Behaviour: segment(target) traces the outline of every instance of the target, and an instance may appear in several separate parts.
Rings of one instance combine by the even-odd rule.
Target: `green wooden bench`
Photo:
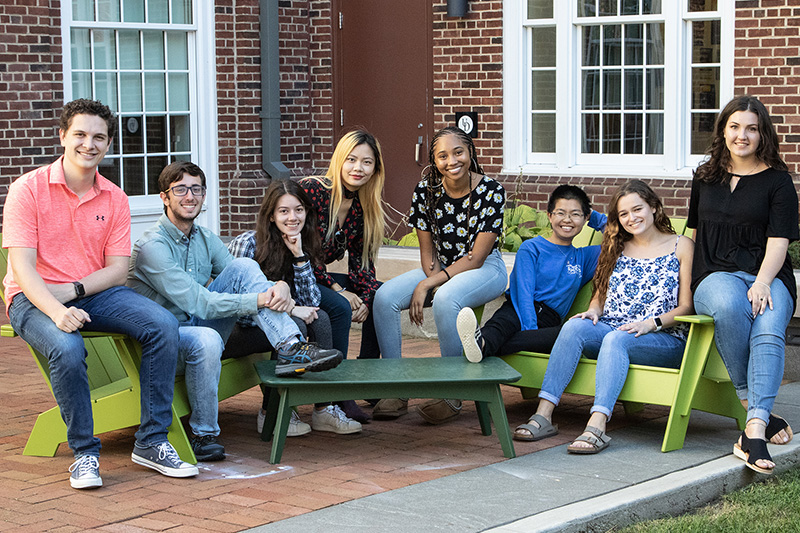
[[[491,435],[491,422],[494,423],[505,457],[514,458],[515,454],[500,388],[500,383],[513,383],[522,376],[498,358],[492,358],[477,366],[459,357],[452,358],[432,357],[433,358],[367,359],[345,360],[334,369],[319,373],[307,373],[300,377],[277,377],[274,372],[276,361],[262,361],[255,364],[262,383],[271,388],[267,414],[261,438],[266,441],[272,439],[270,463],[275,464],[280,462],[293,406],[322,402],[369,398],[457,398],[474,401],[483,435]]]
[[[713,318],[703,315],[677,317],[678,321],[690,323],[690,328],[681,368],[674,369],[630,364],[627,379],[619,397],[628,413],[641,410],[645,404],[661,405],[671,407],[661,450],[665,452],[682,448],[685,437],[691,410],[695,409],[730,417],[736,420],[740,429],[744,428],[746,413],[737,397],[725,367],[715,347]],[[535,398],[541,386],[550,355],[531,352],[520,352],[500,357],[521,374],[522,378],[512,385],[521,388],[524,398]],[[595,382],[596,360],[581,357],[572,380],[564,392],[595,396]],[[591,281],[580,290],[567,316],[571,317],[587,309],[591,298],[592,286]],[[601,243],[602,235],[586,226],[573,243],[577,246]],[[687,231],[685,219],[672,219],[673,226],[680,235]]]
[[[141,358],[141,351],[138,343],[126,335],[91,332],[82,332],[87,353],[87,372],[91,392],[95,435],[140,425],[140,396],[139,369]],[[57,405],[38,416],[22,454],[36,456],[54,456],[60,444],[67,442],[66,427],[61,417],[60,409]],[[235,395],[261,383],[253,365],[258,361],[269,359],[269,354],[258,353],[239,358],[223,360],[218,395],[220,401]],[[197,462],[180,418],[191,412],[183,376],[176,376],[172,408],[173,420],[169,428],[168,438],[182,459],[193,464]],[[46,357],[29,346],[28,347],[52,394],[49,367]],[[6,276],[8,250],[0,247],[0,276]],[[16,334],[10,324],[0,327],[0,336],[13,338]]]

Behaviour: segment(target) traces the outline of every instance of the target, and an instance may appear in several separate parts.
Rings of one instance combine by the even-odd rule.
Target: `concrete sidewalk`
[[[734,423],[728,419],[695,411],[692,415],[684,449],[662,454],[659,449],[666,419],[656,419],[610,431],[611,446],[598,456],[579,456],[567,454],[565,445],[430,481],[354,500],[249,530],[255,532],[307,532],[367,531],[417,532],[421,531],[454,532],[490,531],[500,533],[559,531],[603,531],[646,519],[684,513],[764,477],[750,470],[730,453],[739,433]],[[775,411],[783,416],[795,427],[800,427],[800,383],[789,383],[781,387]],[[800,463],[800,438],[785,446],[769,445],[779,474]]]

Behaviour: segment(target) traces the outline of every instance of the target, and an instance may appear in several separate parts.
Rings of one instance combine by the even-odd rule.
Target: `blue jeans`
[[[748,420],[756,417],[767,422],[783,376],[785,351],[785,333],[793,311],[793,302],[785,285],[777,277],[771,284],[773,310],[767,307],[763,315],[752,316],[752,305],[747,299],[746,293],[755,280],[755,276],[744,272],[715,272],[706,277],[698,286],[694,295],[695,312],[711,315],[715,321],[715,338],[716,346],[726,367],[739,398],[748,402]]]
[[[501,255],[498,251],[494,251],[486,259],[480,268],[466,271],[458,274],[437,289],[433,302],[433,311],[442,357],[456,357],[462,355],[462,346],[456,327],[456,321],[459,311],[465,307],[476,307],[486,303],[501,295],[506,287],[508,279],[506,267]],[[401,358],[402,335],[401,328],[401,311],[409,308],[412,295],[418,283],[426,278],[422,269],[416,269],[385,282],[376,293],[373,309],[376,330],[383,358]]]
[[[167,441],[167,427],[173,422],[171,408],[178,347],[178,322],[170,312],[143,296],[124,286],[116,286],[90,296],[71,301],[65,304],[85,310],[92,320],[84,325],[83,331],[113,332],[126,334],[139,342],[142,350],[140,373],[141,399],[141,424],[135,435],[137,445],[147,446]],[[87,455],[99,456],[100,440],[94,436],[92,411],[86,361],[87,353],[80,332],[67,333],[59,329],[51,319],[37,308],[21,293],[14,297],[9,310],[10,322],[22,339],[48,359],[52,390],[67,428],[68,444],[76,457]]]
[[[627,378],[629,364],[674,368],[680,367],[685,347],[685,341],[662,331],[649,333],[639,336],[614,328],[600,321],[595,325],[588,319],[572,318],[563,325],[550,356],[539,397],[556,405],[573,376],[581,355],[597,360],[596,377],[596,397],[591,412],[600,412],[610,419],[614,406]]]

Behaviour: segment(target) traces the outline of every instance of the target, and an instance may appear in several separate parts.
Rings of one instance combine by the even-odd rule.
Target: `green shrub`
[[[795,269],[800,269],[800,241],[795,241],[790,244],[788,250],[789,255],[791,260],[792,268]]]

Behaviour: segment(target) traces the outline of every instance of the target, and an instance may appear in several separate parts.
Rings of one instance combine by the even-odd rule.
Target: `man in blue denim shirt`
[[[337,350],[325,350],[305,342],[297,326],[287,314],[294,305],[288,285],[282,281],[274,283],[266,279],[258,264],[251,259],[233,258],[218,236],[206,228],[194,224],[195,218],[200,214],[206,191],[206,179],[202,170],[191,162],[177,161],[164,168],[159,177],[160,196],[165,205],[165,214],[135,243],[128,273],[128,286],[166,308],[179,320],[180,337],[177,374],[185,373],[191,409],[192,446],[198,460],[219,460],[224,458],[224,447],[216,441],[219,434],[217,392],[224,346],[239,316],[252,316],[276,350],[278,357],[276,375],[298,375],[308,371],[321,371],[336,367],[344,356]]]

